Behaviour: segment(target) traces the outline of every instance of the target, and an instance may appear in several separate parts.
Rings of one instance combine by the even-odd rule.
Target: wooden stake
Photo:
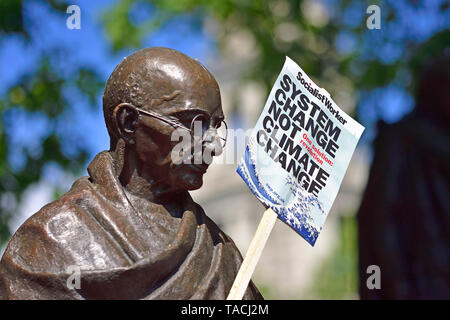
[[[236,277],[229,294],[226,300],[241,300],[248,286],[252,275],[259,260],[268,238],[276,221],[277,214],[270,208],[265,211],[247,251],[246,255]]]

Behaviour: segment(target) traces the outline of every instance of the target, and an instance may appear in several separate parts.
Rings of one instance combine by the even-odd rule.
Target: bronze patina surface
[[[0,263],[0,298],[5,299],[225,299],[243,259],[233,241],[208,218],[201,207],[193,201],[187,191],[201,188],[208,163],[204,161],[198,164],[175,164],[170,154],[177,142],[171,141],[171,134],[177,125],[188,128],[194,118],[200,114],[209,121],[208,127],[213,130],[224,118],[218,84],[210,73],[197,61],[175,50],[164,48],[148,48],[139,51],[126,58],[117,66],[107,82],[103,98],[104,117],[111,140],[110,150],[99,153],[88,167],[89,176],[78,179],[67,193],[44,207],[25,222],[14,235],[10,241]],[[207,136],[202,143],[202,151],[208,150],[213,155],[221,152],[220,140],[214,135]],[[80,268],[80,287],[67,286],[72,265]],[[251,282],[245,294],[244,299],[259,299],[263,297]],[[148,116],[148,112],[159,116]]]

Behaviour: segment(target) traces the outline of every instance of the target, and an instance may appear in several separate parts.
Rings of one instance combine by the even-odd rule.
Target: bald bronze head
[[[139,175],[145,179],[163,181],[173,187],[188,190],[198,189],[202,184],[202,177],[210,163],[204,161],[193,163],[174,163],[171,152],[179,141],[173,141],[173,132],[178,128],[190,129],[194,119],[202,119],[208,128],[216,128],[224,120],[218,83],[207,69],[197,61],[175,50],[161,47],[154,47],[140,50],[126,58],[116,67],[107,82],[103,97],[103,106],[105,121],[111,140],[111,150],[124,149],[117,153],[124,156],[129,166],[133,167]],[[202,141],[202,150],[210,148],[212,155],[221,152],[220,143],[215,137]]]

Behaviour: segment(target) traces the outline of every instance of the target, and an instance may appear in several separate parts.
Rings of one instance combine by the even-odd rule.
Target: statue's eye
[[[193,119],[189,117],[185,117],[180,119],[179,118],[179,122],[185,127],[189,129],[191,125],[192,120]]]
[[[190,111],[192,112],[184,112],[172,115],[170,118],[175,120],[178,123],[191,130],[194,130],[195,127],[203,129],[202,130],[202,132],[206,132],[209,128],[210,126],[211,120],[209,116],[201,112],[194,112]]]
[[[182,125],[187,128],[191,127],[190,126],[191,121],[188,116],[181,114],[182,115],[172,116],[174,115],[170,116],[169,115],[169,119],[177,123]]]

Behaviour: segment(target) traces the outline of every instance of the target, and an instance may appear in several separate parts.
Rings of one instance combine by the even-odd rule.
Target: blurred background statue
[[[360,282],[360,294],[362,299],[450,299],[450,131],[450,59],[446,56],[431,61],[422,71],[419,79],[416,109],[402,120],[393,124],[379,123],[377,137],[374,143],[375,154],[370,173],[368,185],[358,215],[359,230]],[[370,275],[365,272],[370,265],[378,265],[381,272],[381,289],[369,289],[365,281]]]
[[[68,192],[55,201],[45,206],[22,225],[10,240],[0,264],[0,298],[7,299],[225,299],[237,274],[242,258],[233,241],[208,218],[201,207],[193,201],[188,191],[200,188],[209,163],[206,157],[200,157],[200,162],[189,161],[178,163],[174,162],[172,150],[180,141],[171,139],[174,130],[179,129],[189,132],[189,140],[197,122],[202,130],[200,156],[208,152],[213,156],[221,153],[223,144],[216,131],[224,120],[218,84],[212,75],[197,61],[175,50],[155,47],[141,50],[124,59],[116,68],[107,82],[103,97],[104,117],[111,140],[110,150],[99,153],[88,166],[89,177],[79,178]],[[256,299],[263,298],[251,282],[244,298]],[[187,152],[190,158],[184,160],[192,160],[197,154]],[[194,150],[194,145],[189,143],[189,151]],[[73,276],[77,269],[78,282]]]

